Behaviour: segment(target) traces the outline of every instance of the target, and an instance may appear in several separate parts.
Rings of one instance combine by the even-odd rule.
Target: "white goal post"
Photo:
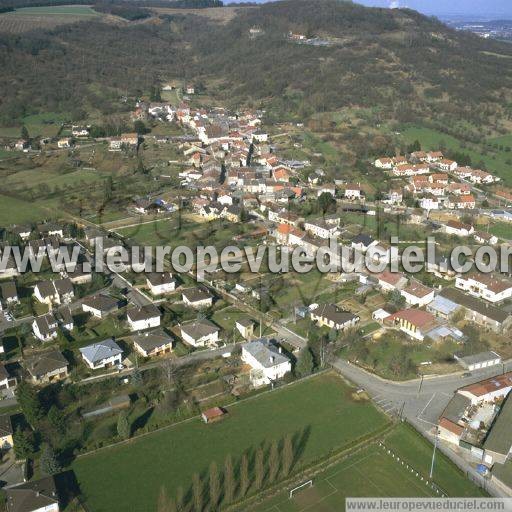
[[[289,499],[292,499],[295,492],[299,491],[306,487],[312,487],[313,485],[313,480],[309,480],[305,482],[290,490],[289,497]]]

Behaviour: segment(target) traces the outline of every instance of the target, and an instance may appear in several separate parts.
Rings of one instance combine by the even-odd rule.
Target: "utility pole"
[[[417,397],[419,397],[422,387],[424,378],[424,376],[422,373],[417,393]]]

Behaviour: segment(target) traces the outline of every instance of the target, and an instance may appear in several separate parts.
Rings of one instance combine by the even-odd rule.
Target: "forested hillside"
[[[449,120],[453,116],[476,123],[492,124],[510,114],[512,77],[512,46],[450,30],[439,22],[412,11],[368,8],[337,0],[285,0],[249,9],[241,9],[238,16],[224,25],[193,14],[166,15],[152,12],[148,20],[109,25],[101,18],[56,28],[49,32],[37,31],[19,36],[0,33],[0,86],[3,92],[0,102],[0,123],[12,124],[25,115],[46,111],[70,112],[76,120],[91,108],[107,115],[126,108],[119,98],[147,94],[157,83],[171,78],[194,79],[205,84],[211,93],[235,106],[247,104],[268,106],[277,116],[306,117],[316,111],[330,111],[347,106],[380,106],[384,115],[403,121],[416,120],[418,116]],[[288,38],[289,32],[323,40],[325,45],[301,44]],[[264,36],[250,37],[249,30],[256,26]],[[153,4],[148,1],[136,4],[145,8]]]

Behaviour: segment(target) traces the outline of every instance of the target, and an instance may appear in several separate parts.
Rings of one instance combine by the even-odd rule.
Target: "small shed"
[[[219,407],[216,407],[209,409],[202,412],[201,416],[203,420],[206,424],[215,422],[220,420],[226,413],[228,412],[223,409]]]

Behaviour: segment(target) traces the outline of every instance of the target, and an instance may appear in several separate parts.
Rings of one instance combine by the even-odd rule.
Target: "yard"
[[[411,428],[405,425],[399,425],[384,441],[385,449],[376,443],[349,457],[313,478],[313,486],[296,493],[292,499],[289,498],[289,489],[253,509],[259,512],[301,512],[305,510],[327,512],[343,510],[346,497],[423,497],[440,496],[442,491],[449,496],[484,496],[483,492],[469,481],[446,457],[438,453],[434,470],[434,487],[426,482],[429,474],[432,451],[432,445]],[[441,491],[437,494],[436,488]]]
[[[236,464],[244,452],[250,455],[260,445],[281,440],[287,433],[300,440],[300,452],[297,456],[296,468],[309,464],[385,425],[387,420],[369,402],[357,402],[352,399],[351,389],[334,374],[323,374],[228,407],[228,415],[222,422],[207,426],[197,418],[131,441],[127,444],[107,449],[77,459],[73,465],[80,487],[89,507],[94,511],[150,510],[156,502],[161,487],[165,486],[170,495],[174,495],[179,486],[188,491],[193,474],[205,472],[212,460],[221,466],[227,454],[231,454]]]

